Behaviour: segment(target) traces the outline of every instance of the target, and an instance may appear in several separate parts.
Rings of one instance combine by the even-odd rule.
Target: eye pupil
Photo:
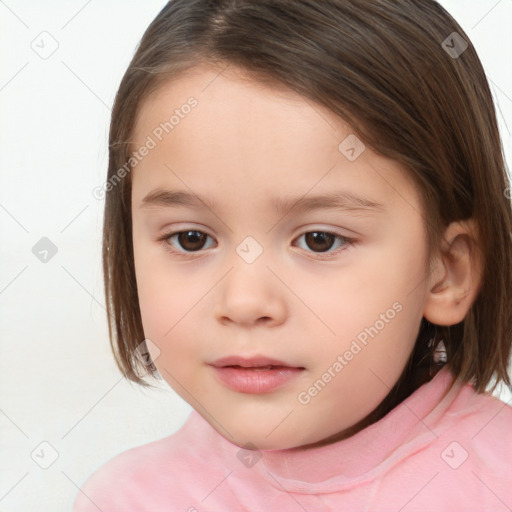
[[[310,232],[305,235],[305,239],[308,246],[314,250],[316,249],[320,252],[324,252],[330,249],[335,238],[333,234],[324,232]],[[319,243],[320,247],[317,247]],[[325,242],[327,238],[327,243]],[[315,244],[317,246],[315,249]]]
[[[201,248],[204,243],[204,240],[207,235],[204,234],[198,231],[186,231],[179,233],[178,238],[179,243],[184,249],[189,250],[196,250]]]

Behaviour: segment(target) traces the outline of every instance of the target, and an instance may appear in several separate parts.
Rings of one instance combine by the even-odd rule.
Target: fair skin
[[[164,85],[144,102],[133,133],[134,148],[141,147],[153,130],[193,95],[199,102],[131,172],[134,257],[139,299],[145,336],[159,348],[154,362],[162,377],[224,437],[240,447],[249,442],[261,450],[313,446],[345,438],[351,428],[379,405],[401,374],[414,345],[422,317],[442,326],[461,322],[478,293],[478,278],[469,237],[470,223],[451,223],[444,236],[444,251],[430,270],[425,265],[427,250],[420,197],[404,169],[367,148],[352,162],[337,147],[353,131],[332,112],[294,93],[270,88],[226,71],[201,66]],[[305,369],[295,379],[271,393],[249,394],[231,390],[218,381],[208,363],[223,356],[234,355],[265,355]],[[273,200],[347,191],[382,204],[382,210],[350,211],[331,209],[275,212]],[[365,328],[374,325],[396,302],[401,308],[308,404],[300,403],[297,397],[319,379]],[[213,199],[216,207],[141,205],[143,198],[156,188],[178,190]],[[243,260],[236,249],[250,235],[264,251],[251,263]],[[162,242],[157,239],[169,233],[193,230],[205,235],[202,246],[196,238],[170,237]],[[312,231],[342,236],[321,241],[304,236]],[[356,239],[352,245],[342,237]]]

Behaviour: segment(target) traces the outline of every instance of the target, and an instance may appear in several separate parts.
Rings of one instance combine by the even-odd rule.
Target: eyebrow
[[[332,209],[341,211],[375,213],[387,211],[384,205],[372,199],[358,196],[348,191],[335,191],[324,194],[314,195],[307,195],[297,198],[274,198],[271,203],[276,213],[280,214],[291,211],[298,212],[305,212],[320,209]],[[194,208],[206,208],[214,211],[217,205],[213,198],[207,197],[201,197],[196,194],[184,191],[156,188],[148,193],[142,200],[140,204],[140,209],[149,209],[155,207],[178,207],[182,206]]]

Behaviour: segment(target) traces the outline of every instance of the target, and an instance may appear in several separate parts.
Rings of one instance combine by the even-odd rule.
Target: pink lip
[[[217,360],[210,364],[217,367],[235,366],[252,367],[262,367],[271,365],[274,366],[286,367],[293,368],[290,365],[282,361],[281,361],[263,356],[256,356],[247,358],[239,356],[229,356]]]
[[[225,385],[231,389],[239,392],[257,394],[270,392],[287,383],[302,372],[305,367],[292,367],[281,361],[274,359],[261,356],[248,358],[236,356],[224,357],[210,364],[214,369],[217,378]],[[257,367],[273,366],[275,368],[267,369],[256,369]]]

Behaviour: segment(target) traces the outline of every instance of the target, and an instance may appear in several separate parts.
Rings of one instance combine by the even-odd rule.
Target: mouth
[[[272,365],[264,366],[252,366],[248,367],[237,365],[229,365],[221,367],[224,368],[233,368],[250,371],[262,371],[278,369],[284,369],[291,368],[288,366],[276,366]]]
[[[231,356],[229,357],[220,359],[210,364],[214,370],[215,376],[221,384],[235,391],[242,393],[259,394],[268,393],[277,389],[291,382],[306,369],[301,366],[293,366],[281,361],[264,357],[243,358],[238,356]]]
[[[275,359],[264,356],[245,357],[241,356],[229,356],[217,360],[208,364],[220,368],[231,367],[241,369],[246,369],[258,371],[278,369],[306,369],[301,366],[297,366]]]

